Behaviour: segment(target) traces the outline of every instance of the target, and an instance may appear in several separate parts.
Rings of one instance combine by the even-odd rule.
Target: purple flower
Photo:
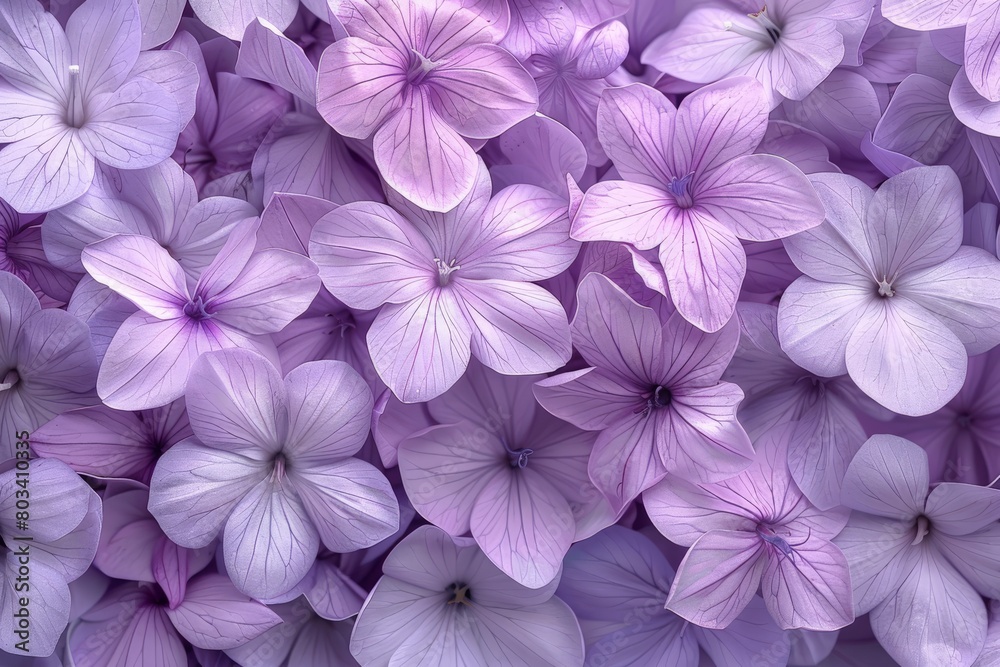
[[[273,124],[289,110],[288,95],[265,84],[233,73],[239,50],[229,39],[215,38],[200,44],[189,34],[182,31],[169,44],[196,65],[199,76],[196,111],[192,120],[187,124],[172,150],[172,156],[194,179],[198,188],[203,189],[210,183],[235,174],[243,178],[242,172],[249,170],[257,150]]]
[[[161,407],[133,412],[115,410],[103,405],[74,410],[59,415],[31,434],[31,447],[37,455],[62,461],[80,473],[106,479],[125,478],[148,484],[157,460],[170,447],[193,435],[187,418],[183,401],[178,400]]]
[[[736,385],[719,380],[735,350],[739,334],[735,320],[715,334],[705,334],[675,313],[663,323],[652,309],[639,305],[606,277],[592,272],[581,281],[573,325],[573,343],[591,368],[559,375],[535,383],[535,396],[547,411],[583,429],[600,431],[589,461],[589,477],[618,510],[670,472],[703,481],[714,481],[733,476],[749,465],[754,454],[749,438],[734,414],[744,394]]]
[[[173,91],[160,83],[192,65],[178,54],[142,57],[139,12],[135,0],[87,0],[70,16],[65,29],[34,0],[9,0],[0,10],[0,30],[3,46],[0,50],[0,88],[4,101],[0,114],[0,140],[10,144],[0,152],[0,196],[20,212],[39,212],[55,209],[81,196],[92,183],[97,162],[124,170],[151,167],[170,155],[184,121]]]
[[[671,475],[643,495],[643,502],[656,528],[675,543],[691,547],[678,569],[666,607],[693,623],[710,628],[726,628],[748,604],[760,586],[768,611],[782,629],[834,630],[846,626],[855,619],[846,557],[831,541],[847,523],[848,512],[840,507],[822,511],[811,505],[791,479],[786,462],[787,442],[793,431],[780,426],[756,440],[757,456],[751,467],[733,478],[714,484],[694,484]]]
[[[979,248],[961,246],[963,231],[961,184],[948,167],[918,167],[892,177],[875,192],[853,177],[835,174],[817,174],[811,177],[827,208],[827,219],[820,227],[784,240],[791,259],[806,275],[797,279],[782,295],[778,316],[779,337],[783,351],[796,363],[820,376],[848,375],[867,395],[896,412],[909,415],[927,414],[943,406],[959,391],[965,378],[968,354],[982,353],[1000,342],[1000,261]]]
[[[453,388],[426,405],[435,426],[415,432],[397,446],[400,475],[410,503],[427,519],[456,537],[470,532],[481,549],[496,566],[523,587],[541,588],[557,577],[567,550],[573,542],[587,537],[616,520],[612,510],[587,477],[587,463],[596,436],[558,420],[536,406],[531,387],[540,376],[504,377],[474,363]]]
[[[68,584],[83,575],[94,559],[101,531],[102,508],[100,498],[76,473],[59,461],[36,459],[27,461],[27,468],[16,467],[9,460],[0,476],[0,554],[3,558],[2,583],[5,593],[0,599],[0,649],[13,654],[43,656],[51,655],[70,618],[70,591]],[[29,629],[19,628],[16,614],[24,605],[18,601],[30,593],[28,610],[30,621]],[[15,589],[19,566],[25,565],[23,553],[27,553],[29,589]],[[30,517],[23,521],[24,510],[17,507],[17,499],[23,500],[26,488],[30,496]]]
[[[131,301],[141,310],[126,318],[108,348],[98,378],[98,393],[110,408],[140,410],[164,405],[182,396],[191,367],[203,352],[230,348],[273,350],[272,342],[263,335],[279,331],[308,307],[319,287],[315,265],[305,257],[283,250],[274,249],[254,252],[258,222],[251,219],[238,224],[214,259],[201,273],[196,284],[186,276],[180,264],[161,246],[147,236],[117,235],[86,247],[82,255],[83,264],[95,279]]]
[[[384,574],[370,594],[359,615],[351,640],[351,652],[364,667],[417,664],[424,660],[431,664],[451,667],[497,663],[514,667],[534,667],[541,664],[583,664],[584,645],[579,626],[570,608],[554,595],[559,577],[540,589],[529,589],[511,581],[485,557],[471,538],[453,537],[433,526],[422,526],[401,541],[387,557],[383,566]]]
[[[366,441],[373,402],[366,383],[347,365],[333,360],[299,365],[283,379],[265,358],[246,350],[226,350],[205,355],[194,365],[186,397],[191,425],[197,438],[175,445],[159,459],[150,484],[150,510],[170,538],[182,546],[201,548],[222,532],[226,569],[240,590],[256,598],[272,598],[286,593],[310,571],[321,543],[333,551],[351,551],[377,543],[398,529],[398,504],[387,480],[374,466],[352,457]]]
[[[588,663],[619,667],[635,665],[667,665],[679,667],[697,667],[700,650],[705,652],[717,667],[740,667],[746,665],[785,665],[789,655],[789,636],[775,625],[760,598],[756,596],[726,629],[701,628],[664,608],[674,576],[674,568],[646,535],[620,526],[613,526],[570,548],[557,593],[573,610],[580,621],[587,647]]]
[[[32,289],[44,307],[59,305],[68,302],[78,281],[79,276],[63,270],[50,264],[43,249],[43,237],[41,225],[44,217],[36,215],[22,215],[13,210],[6,202],[0,199],[0,270],[8,272],[18,277]]]
[[[345,0],[335,4],[335,13],[350,36],[334,43],[325,52],[319,66],[318,111],[338,133],[361,140],[373,136],[375,161],[385,182],[423,209],[443,212],[453,209],[472,192],[477,176],[477,157],[466,139],[490,139],[536,111],[538,94],[533,80],[512,55],[494,44],[501,36],[475,3],[461,4],[450,0],[408,1]]]
[[[869,613],[874,636],[895,660],[905,667],[934,664],[971,666],[983,649],[987,631],[987,613],[982,597],[1000,598],[1000,560],[996,547],[1000,534],[1000,490],[957,483],[940,483],[929,492],[928,459],[920,447],[894,435],[876,435],[869,439],[851,463],[844,481],[843,503],[855,512],[836,542],[844,551],[850,564],[857,614]]]
[[[883,0],[881,11],[886,18],[898,25],[915,30],[937,30],[965,27],[964,57],[965,73],[977,92],[992,102],[1000,102],[1000,84],[997,77],[1000,72],[1000,6],[990,0],[953,0],[943,3],[932,0]]]
[[[263,184],[263,201],[267,201],[277,192],[307,194],[340,204],[353,201],[382,200],[382,190],[374,170],[352,150],[349,143],[329,126],[316,111],[316,69],[302,48],[269,25],[254,20],[247,28],[242,41],[236,66],[236,74],[269,83],[294,95],[299,100],[294,109],[275,122],[253,157],[252,176]]]
[[[251,667],[356,667],[357,663],[350,652],[349,644],[353,621],[330,622],[314,614],[304,601],[300,600],[296,602],[274,605],[269,608],[281,617],[281,623],[242,646],[226,650],[225,655],[232,659],[235,665]]]
[[[739,238],[757,241],[773,240],[813,227],[822,221],[822,207],[804,175],[787,161],[771,155],[750,155],[764,137],[768,116],[759,84],[747,78],[734,78],[701,89],[685,99],[677,110],[662,94],[640,83],[605,91],[599,108],[598,127],[602,145],[625,180],[603,181],[589,189],[573,222],[572,237],[584,241],[604,240],[629,243],[644,251],[659,246],[659,255],[673,301],[686,319],[706,331],[718,331],[732,316],[747,263]]]
[[[94,403],[97,362],[87,326],[76,317],[58,309],[42,309],[38,299],[26,285],[10,273],[0,271],[0,398],[0,457],[9,458],[15,456],[17,432],[32,431],[62,412]]]
[[[875,3],[871,0],[771,0],[744,14],[737,6],[751,6],[753,2],[710,3],[695,7],[674,30],[653,41],[642,55],[642,62],[683,80],[701,83],[709,83],[730,76],[752,75],[763,83],[770,108],[774,108],[785,98],[800,100],[811,91],[847,57],[856,59],[859,43]],[[855,50],[853,57],[844,48],[852,46]]]
[[[329,292],[351,307],[366,310],[382,307],[366,336],[373,361],[383,381],[404,402],[427,401],[451,387],[464,372],[471,354],[499,373],[521,375],[555,370],[570,358],[570,342],[565,310],[556,298],[532,282],[558,275],[575,259],[579,245],[569,238],[566,199],[532,185],[511,185],[490,198],[489,174],[481,161],[474,191],[453,210],[444,214],[426,212],[391,191],[388,196],[394,208],[374,202],[349,203],[324,216],[314,229],[309,251]]]
[[[740,342],[733,360],[723,376],[726,380],[737,383],[747,395],[737,414],[751,437],[757,437],[775,426],[794,423],[795,430],[788,443],[788,465],[795,484],[813,504],[823,510],[840,505],[842,480],[848,465],[868,437],[855,411],[864,406],[870,413],[878,411],[847,376],[827,377],[818,376],[794,364],[781,349],[778,339],[776,306],[746,303],[739,306],[737,312],[741,328]]]
[[[229,197],[207,197],[200,201],[193,179],[171,159],[148,169],[125,171],[104,167],[98,169],[92,186],[82,197],[47,215],[41,228],[46,254],[52,264],[68,271],[84,273],[81,254],[85,246],[118,234],[146,236],[158,243],[184,270],[186,274],[195,278],[215,257],[239,221],[256,217],[257,211],[245,201]]]
[[[600,165],[608,160],[598,138],[597,111],[602,92],[610,85],[604,80],[621,64],[628,52],[628,35],[625,26],[620,21],[612,21],[588,30],[570,23],[569,29],[558,32],[536,46],[535,51],[525,62],[527,70],[532,74],[538,87],[539,111],[559,121],[576,134],[586,147],[591,163]]]

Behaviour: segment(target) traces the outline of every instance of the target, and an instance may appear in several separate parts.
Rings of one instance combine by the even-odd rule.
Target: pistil
[[[457,264],[457,260],[453,259],[447,263],[439,258],[435,258],[434,261],[438,269],[439,275],[439,286],[443,287],[449,284],[451,280],[451,274],[460,269],[462,267]]]
[[[78,91],[79,85],[80,65],[69,65],[69,85],[67,105],[67,113],[66,120],[68,125],[75,128],[79,128],[83,125],[84,117],[82,98]]]
[[[760,11],[746,15],[751,19],[759,26],[760,30],[752,29],[737,25],[731,21],[725,21],[724,26],[725,30],[732,32],[759,42],[769,48],[774,46],[777,42],[781,35],[781,30],[769,17],[766,12],[766,4]]]

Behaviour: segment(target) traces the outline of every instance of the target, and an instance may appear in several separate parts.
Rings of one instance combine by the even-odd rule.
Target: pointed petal
[[[436,112],[454,129],[466,137],[484,139],[496,137],[520,121],[532,115],[538,107],[538,95],[534,80],[510,53],[493,44],[483,44],[460,49],[449,55],[447,59],[428,73],[424,84],[433,87],[433,105]]]
[[[337,41],[325,50],[319,63],[317,95],[317,110],[332,127],[345,136],[361,139],[368,138],[401,108],[406,81],[406,64],[398,53],[390,48],[354,37],[347,37]]]
[[[966,484],[946,482],[937,484],[927,498],[925,509],[926,515],[933,519],[936,531],[955,536],[969,535],[986,527],[1000,519],[1000,490],[993,488]]]
[[[502,468],[486,482],[476,500],[471,517],[471,531],[477,542],[493,563],[520,585],[532,588],[539,588],[552,582],[560,574],[563,558],[575,538],[576,524],[568,503],[555,487],[539,472],[529,468],[513,470],[508,466],[506,470]]]
[[[235,68],[237,74],[269,83],[293,94],[308,104],[316,106],[316,85],[317,71],[300,46],[285,36],[272,24],[257,18],[248,25],[241,41],[239,55]]]
[[[373,362],[380,376],[403,402],[427,401],[441,394],[454,384],[466,369],[470,357],[472,329],[453,290],[435,290],[406,304],[384,306],[370,328],[367,339]]]
[[[589,188],[572,223],[572,238],[581,241],[611,241],[629,243],[640,249],[650,249],[670,237],[681,223],[682,215],[675,207],[671,198],[661,185],[651,185],[621,181],[603,181]]]
[[[662,326],[654,310],[638,304],[603,274],[591,273],[581,280],[577,294],[577,312],[572,323],[573,343],[587,362],[613,374],[622,380],[637,384],[657,378],[661,371]]]
[[[149,314],[161,319],[181,317],[188,298],[186,280],[183,270],[164,248],[149,237],[130,235],[115,235],[105,240],[91,244],[83,249],[81,256],[84,267],[97,281],[109,287]]]
[[[697,206],[707,212],[711,217],[725,225],[740,238],[755,241],[767,241],[785,237],[815,227],[823,221],[824,206],[806,178],[796,167],[782,158],[770,155],[746,155],[734,159],[717,169],[698,187]]]
[[[349,552],[369,547],[392,535],[399,529],[399,506],[390,484],[380,471],[369,463],[351,458],[322,465],[314,465],[304,470],[294,469],[289,473],[307,514],[318,531],[320,539],[327,548],[335,552]]]
[[[966,73],[971,83],[982,96],[995,102],[1000,100],[1000,86],[995,82],[1000,70],[1000,56],[998,56],[998,42],[1000,42],[1000,8],[996,4],[984,2],[975,2],[966,29],[965,58]]]
[[[225,575],[209,573],[197,577],[188,584],[184,601],[173,609],[168,608],[165,612],[181,636],[199,648],[221,650],[241,645],[257,637],[267,630],[281,623],[281,618],[261,603],[252,600],[239,592]]]
[[[756,527],[756,521],[753,517],[752,508],[736,505],[726,492],[728,489],[719,485],[705,485],[695,484],[677,476],[671,476],[643,493],[643,503],[654,526],[673,543],[684,546],[691,546],[704,534],[711,530],[752,532]]]
[[[423,296],[435,286],[434,252],[426,240],[413,225],[388,206],[372,202],[346,204],[324,216],[315,226],[309,245],[310,255],[318,265],[323,283],[332,294],[353,308],[372,309],[384,303],[403,303]]]
[[[505,463],[502,444],[494,437],[471,437],[475,427],[468,423],[435,426],[416,433],[401,442],[398,449],[399,471],[407,495],[414,507],[424,518],[452,534],[461,535],[468,532],[475,501],[491,478],[501,473]]]
[[[240,40],[244,33],[246,26],[256,18],[264,19],[281,29],[287,28],[294,18],[299,5],[292,0],[195,0],[190,4],[197,16],[207,27],[232,40]]]
[[[552,414],[580,428],[588,430],[602,430],[631,417],[637,409],[641,411],[645,406],[636,386],[625,384],[617,377],[600,368],[591,368],[562,374],[538,381],[534,386],[534,393],[539,403]]]
[[[794,554],[788,555],[772,550],[762,580],[762,593],[768,609],[782,629],[835,630],[846,626],[854,620],[854,609],[847,560],[839,548],[821,537],[813,536],[800,545],[793,546]]]
[[[456,281],[456,291],[472,331],[471,352],[485,365],[503,374],[520,375],[553,371],[566,363],[572,354],[569,327],[562,304],[548,292],[535,284],[502,280]]]
[[[686,97],[678,108],[672,140],[676,170],[706,174],[734,158],[751,153],[763,139],[767,124],[768,109],[762,84],[748,77],[732,77],[706,86]]]
[[[214,317],[220,323],[252,336],[279,332],[308,308],[321,286],[317,267],[311,260],[296,253],[277,249],[269,249],[255,253],[232,283],[220,291],[210,295],[206,302],[214,311]]]
[[[115,334],[104,357],[97,381],[97,390],[105,404],[116,409],[141,410],[165,405],[182,396],[186,386],[190,370],[197,358],[205,352],[248,344],[245,339],[236,339],[216,327],[190,322],[186,317],[164,321],[140,312],[129,316]]]
[[[68,20],[66,26],[66,33],[74,58],[73,63],[80,67],[80,92],[85,100],[98,94],[115,90],[125,82],[137,60],[141,43],[140,13],[136,2],[100,3],[91,2],[81,4]]]
[[[621,510],[638,495],[658,482],[666,475],[667,471],[657,452],[654,441],[656,420],[634,414],[627,419],[617,422],[601,432],[592,452],[588,467],[591,481],[606,497],[616,511]]]
[[[667,144],[673,132],[673,123],[676,110],[667,98],[658,91],[640,83],[618,88],[608,88],[602,94],[598,109],[598,134],[602,146],[624,178],[637,184],[662,188],[671,178]]]
[[[535,282],[556,276],[576,260],[579,244],[569,238],[570,225],[565,198],[549,191],[530,185],[519,184],[504,189],[491,199],[483,216],[482,228],[476,239],[467,242],[473,252],[460,260],[464,275],[473,278],[495,278]]]
[[[737,618],[753,597],[757,589],[767,561],[760,538],[753,532],[717,531],[713,530],[702,536],[690,549],[679,567],[667,601],[667,608],[693,623],[707,628],[724,629]]]
[[[661,244],[659,252],[660,261],[664,269],[671,296],[679,312],[689,321],[704,330],[710,332],[719,330],[732,316],[746,269],[746,256],[737,237],[719,222],[688,209],[676,237]]]
[[[731,477],[748,467],[754,456],[750,439],[736,417],[737,406],[743,398],[743,393],[736,384],[720,383],[714,387],[688,388],[674,393],[668,426],[657,432],[657,450],[668,470],[697,481],[714,482]]]

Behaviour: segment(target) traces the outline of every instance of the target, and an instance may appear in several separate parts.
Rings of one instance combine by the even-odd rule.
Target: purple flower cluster
[[[52,667],[583,667],[995,667],[1000,661],[1000,2],[993,0],[605,0],[0,0],[0,665]]]

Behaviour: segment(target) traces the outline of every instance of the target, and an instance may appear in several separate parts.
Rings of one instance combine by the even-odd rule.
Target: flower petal
[[[754,532],[713,530],[700,537],[689,550],[679,567],[667,600],[667,608],[691,622],[706,628],[724,629],[737,618],[756,593],[767,562],[762,541]]]
[[[345,204],[321,218],[314,228],[309,245],[310,255],[318,265],[323,283],[332,294],[351,307],[363,309],[373,309],[384,303],[404,303],[423,296],[435,286],[434,252],[423,235],[409,222],[388,206],[372,202]]]
[[[294,469],[289,473],[306,513],[315,527],[323,544],[334,552],[349,552],[370,547],[394,534],[399,528],[399,506],[389,481],[376,467],[364,461],[350,458],[323,465],[313,465],[304,470]]]
[[[883,517],[900,520],[912,520],[923,512],[928,491],[929,475],[927,456],[923,449],[909,441],[897,436],[883,434],[870,437],[850,464],[844,479],[842,502],[852,509]]]
[[[471,515],[471,532],[487,557],[506,574],[519,584],[531,588],[539,588],[552,582],[560,573],[564,556],[575,538],[576,524],[568,502],[541,472],[531,469],[530,465],[524,469],[500,468],[481,488]]]
[[[94,110],[79,132],[80,139],[99,161],[113,167],[124,169],[140,169],[154,166],[171,156],[178,138],[179,112],[176,102],[160,85],[146,78],[136,77],[113,91],[99,95],[92,102]]]
[[[150,484],[149,510],[169,538],[181,546],[196,548],[207,546],[217,535],[236,506],[267,474],[267,468],[263,464],[240,455],[204,447],[191,439],[175,445],[165,452],[158,462]]]
[[[264,477],[235,504],[226,522],[223,537],[223,547],[226,569],[235,585],[241,592],[258,599],[274,598],[285,593],[303,579],[315,561],[320,541],[316,527],[299,498],[291,488],[279,485],[270,479]]]
[[[80,253],[84,267],[92,277],[126,298],[147,313],[161,319],[183,317],[183,309],[188,300],[188,293],[184,271],[162,246],[149,237],[133,235],[115,235],[105,240],[90,244]]]
[[[914,416],[928,414],[942,407],[958,393],[966,377],[968,357],[961,340],[928,310],[904,297],[895,297],[890,300],[875,303],[864,312],[849,338],[846,347],[846,363],[848,372],[859,388],[881,404],[898,413]]]
[[[80,93],[85,100],[99,94],[114,91],[126,81],[139,55],[141,43],[140,12],[136,2],[85,2],[76,9],[67,21],[66,33],[74,59],[73,63],[79,66],[79,79]]]
[[[249,599],[235,588],[229,578],[222,574],[207,573],[195,578],[188,583],[184,600],[174,608],[167,608],[166,613],[180,635],[197,647],[212,650],[222,650],[242,645],[282,622],[280,617],[261,603]]]
[[[478,158],[466,140],[439,115],[426,94],[418,90],[412,93],[399,111],[388,119],[375,134],[373,146],[376,165],[388,185],[418,206],[429,211],[445,212],[457,206],[472,190],[478,168]]]
[[[562,305],[556,298],[539,286],[529,283],[500,280],[460,280],[455,285],[464,312],[471,327],[471,351],[483,364],[503,374],[520,375],[554,371],[569,360],[571,353],[569,325]]]
[[[77,129],[53,127],[51,129],[39,131],[24,140],[8,145],[0,151],[0,197],[21,213],[43,212],[55,209],[72,201],[84,194],[94,179],[95,161]]]
[[[424,82],[433,89],[433,107],[443,120],[463,136],[481,139],[496,137],[520,121],[532,115],[538,107],[538,95],[534,80],[510,53],[491,43],[461,48],[451,54],[427,75]]]
[[[405,304],[384,306],[370,328],[367,338],[373,362],[380,376],[402,402],[427,401],[441,394],[454,384],[466,369],[471,353],[472,329],[453,290],[435,290]]]
[[[846,626],[854,620],[854,608],[847,560],[840,549],[825,539],[813,535],[803,543],[791,547],[794,553],[788,555],[772,550],[762,578],[762,593],[768,609],[782,629],[835,630]]]

